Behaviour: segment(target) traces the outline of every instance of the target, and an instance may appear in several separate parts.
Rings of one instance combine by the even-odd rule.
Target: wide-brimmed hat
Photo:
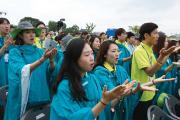
[[[24,22],[20,22],[17,27],[18,28],[16,28],[11,32],[11,36],[14,38],[16,38],[19,33],[24,30],[34,30],[36,35],[36,37],[40,36],[41,32],[41,29],[37,28],[34,28],[32,24],[31,23],[27,21],[22,21]]]
[[[66,49],[66,48],[70,42],[73,38],[73,36],[68,34],[67,36],[66,34],[66,36],[62,38],[61,42],[62,46],[62,50],[65,51]]]

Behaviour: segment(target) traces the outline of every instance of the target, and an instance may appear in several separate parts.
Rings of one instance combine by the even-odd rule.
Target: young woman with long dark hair
[[[107,91],[107,89],[105,86],[102,91],[99,81],[93,74],[89,73],[88,72],[92,70],[94,66],[94,57],[93,52],[91,48],[88,43],[87,43],[82,39],[78,38],[74,38],[69,44],[66,49],[62,66],[58,77],[58,81],[56,91],[56,93],[53,99],[51,106],[51,115],[50,119],[53,120],[92,120],[96,119],[101,120],[105,120],[107,119],[106,110],[103,109],[109,109],[108,105],[111,100],[116,99],[122,95],[125,93],[123,92],[129,91],[133,85],[133,83],[132,83],[128,86],[124,85],[120,85],[114,88],[110,91]]]
[[[100,44],[100,40],[97,36],[93,35],[93,37],[92,35],[89,41],[89,43],[93,51],[94,55],[94,59],[96,59],[97,54],[99,50],[101,42]]]
[[[119,85],[122,85],[125,81],[132,82],[132,81],[128,74],[124,68],[117,64],[120,52],[118,46],[114,41],[108,40],[102,43],[100,48],[99,53],[96,60],[96,64],[94,69],[94,73],[97,77],[100,83],[101,87],[105,85],[107,85],[108,90],[110,90]],[[138,101],[138,94],[129,95],[132,93],[130,92],[134,92],[135,93],[138,89],[136,89],[136,87],[133,91],[129,91],[123,95],[125,96],[120,99],[117,99],[112,102],[111,101],[112,111],[115,107],[115,112],[111,112],[110,118],[108,119],[121,120],[131,120],[132,118],[133,109],[137,103]],[[141,89],[142,87],[141,85],[141,88],[138,88]],[[138,85],[138,83],[135,84]]]
[[[176,78],[176,66],[179,65],[175,61],[173,62],[171,58],[168,58],[164,64],[156,73],[156,77],[158,78],[162,76],[162,75],[166,75],[166,79],[171,78]],[[156,58],[158,58],[161,50],[163,48],[167,49],[171,47],[172,46],[174,45],[170,45],[168,41],[167,42],[167,37],[164,32],[159,32],[159,37],[156,45],[153,46],[153,51],[155,55]],[[156,86],[159,90],[156,94],[154,99],[154,103],[156,103],[160,94],[164,93],[169,94],[173,94],[174,96],[175,92],[175,83],[173,82],[164,82],[166,83],[157,84]],[[173,56],[174,53],[170,54]]]

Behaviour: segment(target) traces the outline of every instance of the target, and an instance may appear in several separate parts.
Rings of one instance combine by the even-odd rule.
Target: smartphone
[[[57,44],[54,40],[50,39],[46,39],[44,43],[44,48],[47,49],[52,50],[50,49],[57,48]]]

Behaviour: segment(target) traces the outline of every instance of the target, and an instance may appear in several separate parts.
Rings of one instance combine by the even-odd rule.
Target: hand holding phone
[[[44,45],[45,49],[47,49],[52,50],[52,49],[57,47],[57,43],[53,40],[49,39],[46,39]]]

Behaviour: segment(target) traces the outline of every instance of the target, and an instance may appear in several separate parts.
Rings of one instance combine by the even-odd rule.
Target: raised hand
[[[127,85],[126,86],[126,88],[123,94],[123,96],[127,96],[131,94],[133,87],[136,82],[137,81],[132,80],[134,81],[129,82],[126,80],[123,84]]]
[[[177,67],[180,67],[180,60],[177,62],[173,62],[173,65]]]
[[[153,87],[150,87],[143,84],[142,85],[138,82],[136,82],[136,86],[132,88],[131,93],[135,93],[134,94],[138,92],[139,90],[146,91],[155,91],[159,90]]]
[[[176,51],[180,50],[180,46],[178,46],[178,48],[177,46],[173,52],[178,52]]]
[[[116,87],[109,91],[107,91],[107,86],[104,86],[103,90],[102,99],[105,103],[107,103],[116,98],[120,98],[119,97],[121,98],[130,94],[132,88],[135,82],[136,81],[132,81],[128,83],[127,79],[123,84]]]
[[[176,47],[177,46],[174,46],[170,47],[170,48],[166,50],[167,49],[163,48],[160,50],[160,55],[164,57],[169,55],[175,51]]]
[[[154,92],[159,90],[154,87],[152,87],[141,85],[140,88],[142,91],[153,91]]]
[[[13,44],[13,39],[12,38],[8,38],[7,40],[6,38],[4,45],[6,48],[10,45]]]
[[[107,86],[104,86],[102,96],[102,101],[107,104],[112,100],[119,97],[120,95],[124,93],[124,91],[126,88],[126,86],[124,85],[120,85],[116,87],[109,91],[107,91]]]
[[[49,50],[49,49],[45,51],[44,57],[45,59],[50,58],[48,59],[53,59],[57,52],[57,49],[55,48],[51,49],[53,50]]]
[[[153,86],[151,85],[159,83],[163,82],[174,81],[176,79],[174,78],[164,79],[165,77],[165,75],[162,76],[156,79],[146,83],[141,84],[144,86]]]
[[[57,48],[54,48],[53,50],[52,48],[52,52],[49,58],[50,60],[54,59],[54,57],[57,53]]]

